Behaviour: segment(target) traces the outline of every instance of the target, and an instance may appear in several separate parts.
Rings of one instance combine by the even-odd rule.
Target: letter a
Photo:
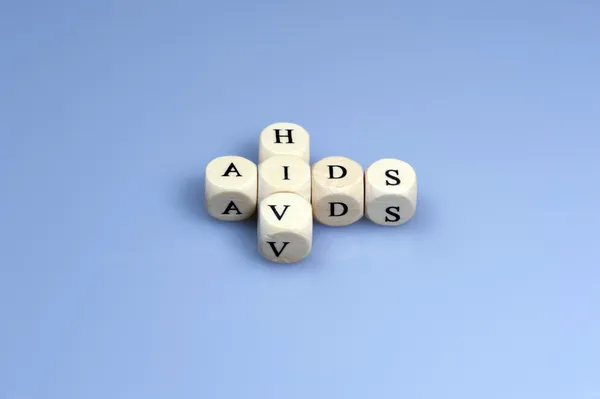
[[[223,177],[229,177],[229,174],[233,172],[234,172],[238,175],[235,177],[242,177],[242,176],[237,169],[233,162],[229,165],[229,167],[228,168],[222,176]]]
[[[242,214],[233,201],[230,201],[222,215],[229,215],[231,210],[235,210],[237,215],[241,215]]]

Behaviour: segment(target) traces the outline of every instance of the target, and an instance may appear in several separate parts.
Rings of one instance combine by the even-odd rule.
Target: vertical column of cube
[[[364,179],[363,170],[360,164],[348,158],[337,156],[323,158],[312,166],[312,203],[314,216],[320,223],[331,226],[346,226],[352,224],[361,219],[364,213]]]
[[[260,253],[268,260],[278,263],[295,263],[308,256],[312,247],[312,236],[313,224],[311,203],[296,193],[274,193],[261,201],[258,208],[258,245]]]
[[[311,198],[310,140],[308,133],[303,127],[290,123],[276,123],[266,127],[259,135],[258,197],[258,244],[260,253],[267,259],[279,263],[293,263],[305,258],[310,253],[312,246],[312,223],[313,225]]]
[[[257,166],[251,161],[245,158],[237,156],[224,156],[215,159],[208,163],[205,170],[205,202],[208,213],[219,220],[228,221],[240,221],[248,218],[255,213],[257,205]]]
[[[365,212],[368,219],[377,224],[385,226],[398,226],[407,222],[415,215],[417,203],[417,179],[416,172],[410,164],[397,159],[388,158],[376,161],[365,170]]]

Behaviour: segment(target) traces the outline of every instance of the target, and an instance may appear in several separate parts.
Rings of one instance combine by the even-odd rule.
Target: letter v
[[[280,215],[278,212],[275,205],[269,205],[269,207],[270,207],[277,218],[279,220],[281,220],[286,212],[288,208],[291,205],[284,205],[284,209],[282,213]]]
[[[280,251],[277,251],[276,247],[275,246],[275,242],[273,241],[269,241],[266,243],[268,243],[276,256],[277,257],[279,257],[286,247],[290,242],[284,242]]]

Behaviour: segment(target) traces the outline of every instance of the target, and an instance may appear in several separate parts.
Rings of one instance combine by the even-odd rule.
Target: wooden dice
[[[365,212],[368,219],[380,225],[395,226],[408,222],[415,214],[417,202],[417,180],[415,170],[407,163],[397,159],[381,159],[369,166],[365,173]]]
[[[251,160],[236,156],[224,156],[212,160],[205,168],[205,201],[208,212],[211,216],[224,221],[238,221],[246,219],[254,214],[257,206],[257,167]]]
[[[310,162],[310,141],[308,132],[302,127],[296,124],[290,123],[275,123],[266,127],[259,135],[259,164],[267,159],[275,155],[291,155],[299,158],[308,163]]]
[[[225,156],[214,159],[206,167],[205,176],[206,206],[209,214],[222,221],[239,221],[247,219],[254,214],[258,215],[257,237],[259,253],[265,258],[276,263],[295,263],[307,257],[312,250],[313,219],[324,225],[340,227],[354,224],[364,216],[376,224],[387,226],[399,226],[409,221],[415,215],[417,202],[417,180],[415,171],[408,163],[394,158],[379,159],[364,170],[360,164],[346,157],[333,156],[322,159],[310,166],[310,138],[307,130],[297,124],[281,122],[269,125],[259,133],[258,165],[247,159],[235,156]]]
[[[322,159],[312,166],[312,200],[314,217],[323,224],[331,226],[347,226],[362,218],[364,211],[364,182],[363,169],[357,162],[345,157],[336,156]]]
[[[311,169],[309,164],[302,159],[291,155],[274,155],[258,165],[258,202],[270,195],[279,192],[288,192],[295,193],[299,195],[309,202],[311,201]]]
[[[278,192],[264,198],[260,203],[258,210],[258,245],[261,254],[267,259],[277,263],[292,263],[300,261],[310,253],[312,245],[312,232],[313,226],[312,207],[309,201],[297,194],[289,192]]]

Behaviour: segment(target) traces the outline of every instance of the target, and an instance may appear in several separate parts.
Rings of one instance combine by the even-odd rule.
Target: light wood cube
[[[331,226],[347,226],[361,219],[364,213],[364,179],[363,170],[360,164],[348,158],[337,156],[323,158],[312,166],[312,201],[314,217],[321,223]]]
[[[270,125],[263,129],[259,137],[259,164],[271,157],[275,155],[293,155],[310,164],[310,140],[308,132],[302,127],[296,124],[284,122],[278,122]]]
[[[310,202],[299,195],[294,193],[276,193],[267,197],[260,202],[258,208],[258,243],[259,251],[266,259],[278,263],[292,263],[300,261],[309,255],[312,247],[312,233],[313,227],[312,208]]]
[[[225,221],[240,221],[248,218],[255,213],[257,205],[257,166],[251,161],[245,158],[237,156],[224,156],[212,160],[205,168],[205,203],[209,214],[217,219]]]
[[[289,155],[274,155],[258,165],[258,202],[272,194],[278,192],[291,192],[299,195],[310,202],[311,198],[311,170],[310,165],[303,160],[297,157]]]
[[[417,179],[415,171],[412,166],[405,162],[397,159],[382,159],[375,162],[366,169],[365,176],[365,187],[366,215],[368,219],[379,225],[396,226],[408,222],[416,212],[417,200]]]

